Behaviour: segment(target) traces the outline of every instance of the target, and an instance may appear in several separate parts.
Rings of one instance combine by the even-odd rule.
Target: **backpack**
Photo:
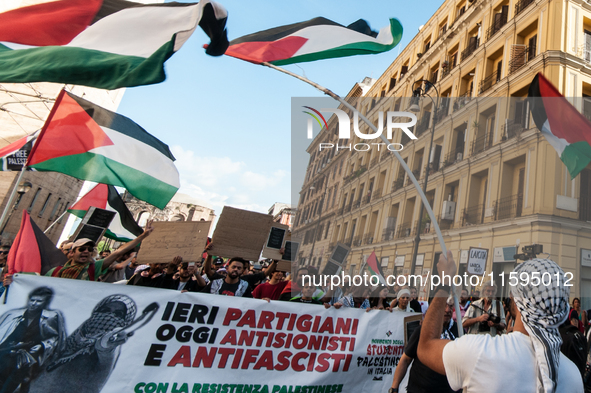
[[[581,374],[582,377],[585,371],[588,351],[587,348],[587,341],[584,335],[580,332],[578,328],[569,324],[568,326],[560,327],[559,329],[563,342],[560,349],[565,356],[575,363]]]

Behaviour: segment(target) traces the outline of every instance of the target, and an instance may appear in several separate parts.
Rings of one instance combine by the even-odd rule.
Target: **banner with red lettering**
[[[241,298],[65,279],[16,274],[5,304],[0,305],[0,385],[10,391],[66,393],[78,392],[213,393],[331,393],[386,392],[391,384],[394,371],[403,351],[405,313],[351,309],[327,309],[317,305]]]

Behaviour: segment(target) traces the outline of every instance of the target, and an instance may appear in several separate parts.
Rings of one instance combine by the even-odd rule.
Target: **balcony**
[[[471,91],[467,91],[467,92],[460,96],[456,98],[453,107],[453,111],[455,112],[459,110],[465,106],[470,102],[472,98],[471,95]]]
[[[419,223],[417,219],[414,223],[414,230],[413,234],[417,235],[416,234],[418,230],[420,235],[421,234],[426,234],[430,233],[431,229],[431,223],[430,219],[427,217],[425,218],[424,218],[422,223],[419,230]]]
[[[352,204],[352,208],[353,210],[360,207],[361,202],[361,198],[360,198]]]
[[[401,238],[410,237],[412,234],[412,224],[411,222],[407,222],[400,225],[399,225],[397,230],[396,235],[397,238]]]
[[[462,51],[461,56],[461,60],[463,61],[471,55],[479,46],[480,41],[479,38],[473,37],[472,37],[467,47]]]
[[[381,188],[374,191],[371,196],[372,197],[371,200],[374,201],[378,199],[382,196],[382,190]]]
[[[522,213],[523,201],[523,194],[516,194],[511,196],[499,199],[496,204],[495,209],[495,220],[501,220],[511,218],[521,217]]]
[[[479,89],[479,94],[481,94],[488,90],[498,82],[500,81],[501,77],[501,75],[496,71],[491,74],[487,76],[480,82]]]
[[[344,212],[345,213],[347,213],[351,211],[352,207],[352,203],[350,204],[346,206],[345,205]]]
[[[454,226],[454,221],[452,220],[448,220],[440,218],[439,217],[438,222],[439,226],[441,230],[448,230],[453,228]]]
[[[382,235],[382,241],[386,242],[394,239],[395,229],[394,227],[390,228],[388,228],[388,227],[384,229],[384,231]]]
[[[460,146],[453,150],[445,156],[445,159],[441,169],[443,169],[454,164],[463,160],[464,156],[464,146]]]
[[[481,224],[483,223],[484,215],[484,205],[481,204],[465,209],[464,210],[462,216],[462,226]]]
[[[341,216],[344,212],[346,207],[344,206],[340,208],[339,208],[336,213],[337,216]]]
[[[495,20],[492,25],[488,28],[486,33],[487,39],[487,41],[491,39],[497,32],[501,30],[502,27],[506,24],[508,19],[508,15],[505,13],[499,13],[495,14]]]
[[[518,70],[536,56],[536,45],[534,44],[530,46],[525,46],[519,47],[514,50],[513,56],[509,64],[509,73],[512,74]]]
[[[400,177],[392,183],[392,193],[402,188],[404,183],[404,177]]]
[[[534,0],[520,0],[516,3],[515,8],[515,17],[531,4],[534,3]]]
[[[371,195],[372,195],[371,191],[364,197],[363,197],[362,201],[362,205],[364,205],[368,204],[371,200]]]
[[[374,238],[373,234],[366,234],[363,238],[362,244],[367,245],[373,244]]]
[[[361,235],[354,237],[352,241],[352,245],[353,247],[357,247],[361,245],[362,239]]]
[[[501,126],[502,135],[501,140],[504,141],[514,138],[522,133],[526,129],[521,122],[516,122],[512,119],[506,121],[506,123]]]
[[[493,136],[494,136],[493,132],[489,132],[488,134],[484,133],[484,134],[479,136],[472,142],[471,151],[471,155],[473,156],[486,150],[492,147],[493,141]]]
[[[429,122],[430,112],[424,112],[423,115],[420,120],[415,129],[415,135],[418,137],[422,134],[427,130],[429,126]]]
[[[443,120],[444,118],[448,116],[449,110],[449,98],[444,97],[443,99],[442,97],[442,102],[437,110],[435,114],[435,119],[434,117],[435,124],[437,124]]]

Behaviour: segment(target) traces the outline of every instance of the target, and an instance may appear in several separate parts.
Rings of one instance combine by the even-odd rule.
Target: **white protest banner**
[[[486,270],[486,263],[488,254],[488,250],[480,248],[470,247],[469,252],[468,262],[466,270],[468,274],[479,275],[483,275]]]
[[[16,274],[5,305],[0,305],[0,350],[8,351],[3,360],[4,367],[12,368],[12,381],[17,388],[21,383],[28,384],[29,393],[70,393],[74,392],[131,393],[355,393],[363,391],[385,392],[391,384],[394,371],[403,352],[405,313],[326,308],[318,305],[251,299],[159,289]],[[40,320],[28,326],[14,322],[24,315]],[[28,337],[26,342],[5,342],[9,337]]]

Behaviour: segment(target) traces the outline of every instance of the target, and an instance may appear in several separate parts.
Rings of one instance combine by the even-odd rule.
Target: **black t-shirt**
[[[407,344],[404,350],[405,354],[414,360],[410,372],[407,389],[407,393],[436,393],[440,392],[445,393],[452,393],[454,392],[449,385],[446,376],[438,373],[432,370],[419,361],[417,355],[417,351],[421,328],[419,327],[414,331]]]
[[[414,312],[422,313],[422,310],[421,305],[419,301],[415,299],[411,300],[410,300],[409,304],[412,310],[413,308]]]
[[[249,289],[252,290],[255,286],[257,283],[262,282],[266,279],[266,275],[263,273],[258,273],[256,274],[252,274],[244,275],[240,276],[240,279],[246,281],[249,285]],[[223,276],[216,272],[217,273],[214,273],[212,278],[211,281],[221,278],[225,278]]]
[[[218,293],[220,295],[230,296],[234,296],[240,285],[240,281],[233,284],[229,284],[224,281]],[[242,297],[252,298],[252,291],[249,285]],[[207,293],[211,293],[211,282],[204,288],[203,292]]]

